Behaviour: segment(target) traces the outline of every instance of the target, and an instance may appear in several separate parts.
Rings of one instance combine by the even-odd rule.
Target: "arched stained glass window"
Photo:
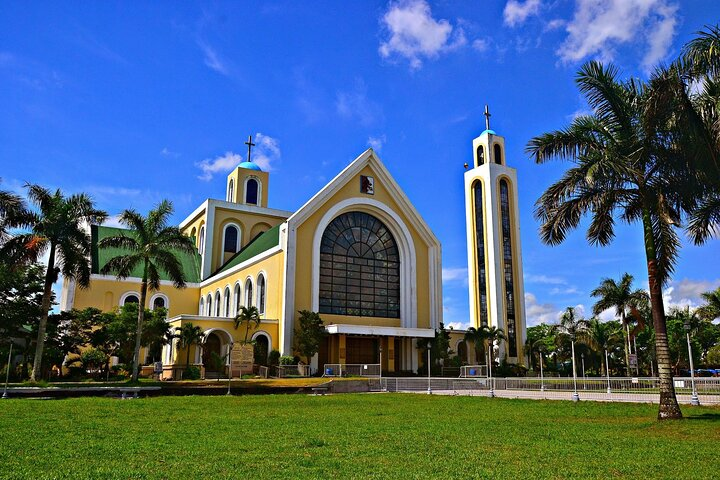
[[[516,306],[514,290],[513,269],[513,254],[511,232],[509,189],[507,181],[503,179],[500,183],[501,221],[502,238],[504,287],[506,311],[506,327],[507,341],[509,350],[508,354],[512,357],[517,357],[516,326]]]
[[[246,202],[244,203],[256,205],[258,204],[258,195],[259,185],[257,180],[253,179],[249,179],[246,184]]]
[[[232,225],[228,225],[225,229],[224,238],[224,252],[229,253],[236,253],[238,248],[238,228]]]
[[[248,307],[252,306],[253,302],[252,303],[253,293],[253,288],[252,281],[248,278],[245,284],[245,306]]]
[[[259,274],[257,281],[257,306],[260,314],[265,314],[265,305],[266,285],[265,278],[263,274]]]
[[[320,250],[320,280],[319,303],[320,313],[355,316],[400,318],[400,260],[396,241],[386,226],[378,218],[363,212],[349,212],[336,217],[326,228],[322,238]]]
[[[483,189],[481,181],[476,181],[473,186],[475,224],[476,246],[477,292],[479,311],[479,325],[484,326],[488,324],[487,274],[485,254],[484,218],[483,201]]]
[[[220,318],[221,314],[221,296],[219,291],[217,291],[215,297],[215,316]]]

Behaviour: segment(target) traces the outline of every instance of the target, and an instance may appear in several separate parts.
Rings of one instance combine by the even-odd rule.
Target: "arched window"
[[[257,180],[253,179],[249,179],[246,183],[246,194],[245,203],[250,204],[257,205],[258,203],[259,184]]]
[[[219,291],[217,291],[215,297],[215,316],[220,318],[221,314],[221,296]]]
[[[123,300],[122,305],[126,305],[132,303],[140,304],[139,298],[137,295],[133,294],[128,294],[130,295],[125,296]]]
[[[480,325],[484,326],[488,324],[487,289],[487,275],[485,253],[484,219],[483,200],[483,189],[481,181],[476,181],[473,185],[475,230],[476,248],[477,291],[476,293],[479,304],[479,315]]]
[[[257,307],[260,314],[265,314],[265,305],[266,287],[265,276],[261,273],[257,279]]]
[[[239,283],[236,283],[234,288],[235,308],[235,315],[237,315],[239,311],[242,304],[242,302],[241,287]]]
[[[511,233],[509,187],[506,179],[501,179],[500,184],[501,224],[502,236],[504,288],[506,309],[506,330],[509,356],[513,357],[517,357],[516,327],[516,309],[514,289],[513,268],[513,253]]]
[[[496,143],[495,145],[494,143],[494,160],[496,164],[502,164],[502,150],[500,145]]]
[[[207,307],[207,313],[206,311],[207,316],[212,316],[212,311],[213,313],[212,306],[212,294],[208,294],[207,299],[207,303],[206,301]]]
[[[200,226],[198,242],[198,250],[200,254],[204,254],[205,240],[205,227],[204,224],[201,228]]]
[[[153,309],[160,308],[166,308],[166,303],[164,297],[158,296],[154,298],[153,305]]]
[[[252,303],[253,295],[253,289],[252,280],[248,278],[246,281],[245,286],[245,306],[248,307],[252,306],[253,302]]]
[[[467,355],[467,346],[465,341],[462,341],[458,344],[457,349],[457,354],[462,364],[467,364],[468,360]]]
[[[349,212],[336,217],[327,227],[323,234],[320,250],[320,274],[319,307],[320,313],[357,316],[400,318],[400,261],[396,241],[387,227],[378,218],[363,212]]]
[[[478,166],[483,165],[485,161],[484,154],[484,147],[481,145],[479,145],[476,152],[477,156],[477,164]]]
[[[195,227],[193,227],[191,231],[190,236],[196,243],[197,246],[197,231]]]
[[[226,225],[224,233],[224,252],[229,253],[236,253],[238,249],[238,239],[239,235],[238,228],[233,225]]]
[[[231,306],[230,291],[229,287],[226,287],[224,293],[224,316],[226,317],[230,317],[231,315]]]
[[[205,314],[205,310],[204,309],[205,305],[204,298],[200,298],[199,305],[199,309],[198,314],[202,316],[203,315]]]
[[[234,197],[234,181],[235,180],[231,179],[228,186],[227,200],[228,202],[232,202]]]

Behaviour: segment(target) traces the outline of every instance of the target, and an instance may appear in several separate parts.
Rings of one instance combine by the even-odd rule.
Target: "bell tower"
[[[251,155],[252,147],[256,145],[252,141],[252,136],[249,136],[248,141],[244,143],[248,146],[247,160],[239,164],[227,177],[226,194],[226,201],[241,204],[260,207],[267,207],[268,202],[269,172],[263,172],[261,168],[251,160]]]
[[[464,173],[468,254],[470,322],[473,327],[494,326],[502,329],[508,340],[501,342],[495,358],[500,361],[506,358],[509,363],[525,364],[523,350],[526,334],[523,275],[520,236],[516,169],[506,166],[505,139],[490,128],[490,111],[485,106],[486,128],[473,142],[473,166]]]

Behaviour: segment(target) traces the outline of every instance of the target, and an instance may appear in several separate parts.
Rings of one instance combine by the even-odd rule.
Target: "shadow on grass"
[[[697,415],[687,416],[686,419],[691,420],[706,420],[719,421],[720,423],[720,412],[718,413],[705,413]]]

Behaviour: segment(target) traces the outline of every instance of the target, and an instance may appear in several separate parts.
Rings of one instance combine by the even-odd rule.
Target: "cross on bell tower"
[[[490,128],[490,120],[491,114],[490,114],[488,105],[486,104],[485,106],[484,113],[486,124],[486,130],[489,130]]]
[[[248,145],[248,151],[247,158],[247,162],[251,162],[251,150],[253,146],[255,146],[257,145],[252,142],[252,136],[250,135],[249,134],[248,141],[244,143],[247,145]]]

